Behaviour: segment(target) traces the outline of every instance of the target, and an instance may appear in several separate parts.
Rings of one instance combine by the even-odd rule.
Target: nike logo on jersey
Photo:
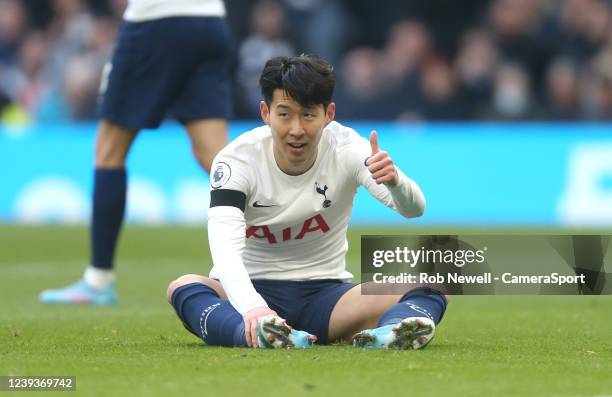
[[[258,208],[274,207],[278,205],[268,205],[260,204],[259,201],[255,201],[252,205],[253,207]]]

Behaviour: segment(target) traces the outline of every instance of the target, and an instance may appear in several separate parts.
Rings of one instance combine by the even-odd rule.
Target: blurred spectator
[[[384,51],[385,60],[382,64],[382,71],[385,75],[389,85],[396,87],[398,84],[402,85],[409,81],[416,81],[420,66],[431,51],[431,39],[429,33],[424,25],[418,21],[407,20],[397,23],[391,30],[390,35]]]
[[[555,25],[549,39],[555,46],[556,53],[562,56],[569,57],[579,64],[586,62],[596,54],[609,38],[608,34],[611,26],[610,15],[610,6],[603,0],[565,0],[561,5],[556,17]]]
[[[31,116],[35,116],[37,108],[46,90],[49,88],[50,82],[45,76],[43,71],[46,57],[48,53],[48,43],[44,36],[44,32],[34,31],[27,35],[23,42],[19,55],[18,63],[20,74],[15,76],[15,97],[18,103],[22,105],[28,112]]]
[[[465,102],[461,96],[454,71],[450,64],[445,60],[441,58],[433,57],[426,64],[421,75],[420,86],[421,102],[419,112],[424,119],[437,121],[444,120],[464,120],[468,118],[468,110]]]
[[[285,13],[288,21],[288,31],[293,42],[300,53],[316,54],[334,64],[338,62],[346,47],[350,30],[350,23],[342,0],[284,0]]]
[[[584,33],[585,38],[594,50],[600,50],[609,38],[612,31],[612,17],[609,3],[605,2],[605,0],[593,0],[586,12],[586,23]]]
[[[525,68],[515,63],[503,63],[496,72],[493,91],[492,103],[485,108],[480,117],[486,120],[516,121],[521,120],[533,120],[539,118],[540,114],[539,108],[533,99],[530,88],[531,84],[528,72]]]
[[[336,85],[334,100],[337,104],[336,117],[340,119],[372,119],[389,118],[391,112],[388,108],[391,104],[385,100],[385,85],[383,81],[384,77],[381,73],[381,67],[383,55],[378,51],[367,47],[353,49],[345,56],[341,69],[338,74],[340,78]]]
[[[528,35],[533,32],[538,20],[542,6],[542,2],[530,0],[495,0],[491,8],[491,25],[498,37],[502,39],[520,38],[521,36]]]
[[[113,20],[117,21],[121,20],[123,14],[127,6],[127,0],[108,0],[108,16],[112,18],[113,18]]]
[[[53,89],[59,92],[64,84],[64,70],[67,59],[78,54],[82,51],[86,50],[88,42],[93,32],[94,26],[94,20],[92,15],[88,11],[83,0],[52,0],[53,13],[54,18],[47,30],[51,45],[50,54],[47,65],[47,70],[48,76],[53,83]]]
[[[65,101],[66,109],[71,119],[76,120],[91,120],[96,118],[96,107],[98,90],[100,82],[101,68],[99,62],[92,53],[71,58],[67,64],[65,70],[66,76],[64,80],[63,95]]]
[[[456,62],[456,67],[464,97],[465,104],[469,110],[470,117],[475,117],[479,109],[484,107],[490,100],[492,96],[492,90],[494,81],[498,55],[497,50],[490,36],[483,30],[473,30],[466,33],[462,40]]]
[[[538,95],[543,88],[539,83],[543,80],[547,64],[553,51],[549,42],[545,40],[539,28],[539,23],[543,15],[544,7],[544,1],[524,0],[495,0],[491,7],[490,18],[490,27],[494,35],[501,58],[508,62],[519,63],[524,66],[532,82],[536,83],[531,87]]]
[[[0,64],[10,64],[15,62],[21,41],[26,32],[27,26],[25,10],[19,0],[0,0]]]
[[[547,118],[554,120],[573,121],[579,119],[578,82],[577,70],[575,64],[567,58],[561,58],[554,61],[549,67],[546,78],[547,90]]]
[[[389,112],[381,115],[382,118],[395,119],[422,119],[422,99],[419,95],[420,89],[419,82],[424,63],[429,57],[432,51],[432,43],[430,33],[426,27],[421,22],[414,20],[401,20],[391,28],[388,40],[383,52],[383,57],[380,63],[380,83],[384,90],[384,94],[388,101],[386,108]]]
[[[44,76],[47,81],[37,103],[32,102],[27,106],[39,121],[92,120],[96,118],[96,103],[101,73],[105,62],[109,59],[118,27],[118,21],[105,17],[96,17],[89,12],[85,2],[78,0],[53,0],[54,19],[48,28],[48,33],[52,39],[52,46],[48,49],[51,56],[47,57],[44,66]]]
[[[257,81],[263,63],[271,57],[306,52],[322,56],[336,65],[338,83],[335,97],[339,117],[351,118],[448,120],[475,119],[528,120],[542,117],[554,120],[607,120],[611,118],[609,55],[612,51],[612,0],[471,0],[460,4],[452,0],[385,0],[385,5],[366,0],[233,0],[226,2],[229,21],[240,24],[233,29],[237,34],[233,71],[237,118],[258,118],[259,91]],[[33,121],[93,119],[101,68],[108,59],[127,0],[0,0],[0,91],[13,109],[25,110]]]
[[[597,57],[589,67],[587,72],[584,76],[584,80],[581,94],[582,94],[585,116],[588,120],[608,121],[612,121],[612,48],[604,52]]]
[[[275,56],[293,55],[294,50],[290,43],[284,38],[284,17],[279,3],[274,0],[260,0],[255,5],[251,20],[251,33],[240,46],[238,57],[238,84],[241,94],[234,97],[241,107],[240,114],[253,118],[259,118],[259,102],[261,98],[258,79],[262,68],[267,60]]]

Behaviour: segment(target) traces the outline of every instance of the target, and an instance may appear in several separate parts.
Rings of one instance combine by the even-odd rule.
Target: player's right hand
[[[247,344],[249,347],[258,348],[258,336],[257,327],[259,318],[270,315],[278,316],[276,312],[265,306],[261,306],[251,310],[243,314],[243,318],[245,326],[245,335]]]
[[[378,184],[384,183],[387,187],[392,187],[396,186],[399,180],[399,175],[393,161],[386,151],[381,151],[378,145],[377,131],[372,131],[370,135],[371,155],[367,161],[367,165],[372,177],[376,182]]]

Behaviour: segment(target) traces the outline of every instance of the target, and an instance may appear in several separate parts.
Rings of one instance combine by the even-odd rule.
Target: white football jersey
[[[348,248],[346,234],[357,187],[363,186],[382,203],[408,217],[420,215],[424,207],[424,197],[416,184],[399,171],[401,183],[390,189],[373,181],[365,163],[371,152],[370,143],[354,131],[333,121],[323,131],[314,165],[304,174],[293,176],[287,175],[278,167],[273,154],[273,140],[269,126],[262,126],[240,136],[223,149],[215,158],[211,171],[211,207],[209,211],[209,242],[214,265],[209,276],[220,280],[233,305],[242,313],[261,305],[262,301],[250,283],[250,279],[295,280],[337,279],[349,281],[354,276],[346,271],[345,258]]]
[[[175,16],[211,16],[222,17],[226,14],[225,6],[222,0],[129,0],[128,5],[124,13],[123,18],[128,21],[137,22]]]

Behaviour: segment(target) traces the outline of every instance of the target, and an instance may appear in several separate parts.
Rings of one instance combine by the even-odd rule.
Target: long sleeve
[[[251,189],[251,184],[253,180],[248,153],[243,153],[240,145],[237,149],[230,146],[221,151],[214,160],[211,175],[211,205],[208,212],[208,233],[210,250],[214,265],[209,275],[219,280],[233,307],[241,314],[261,306],[267,307],[265,300],[256,292],[243,261],[243,255],[246,243],[246,222],[244,213],[246,199]]]
[[[369,193],[386,206],[393,209],[405,217],[409,218],[421,216],[425,208],[425,198],[421,190],[417,184],[403,173],[403,172],[397,168],[399,179],[397,186],[388,188],[385,184],[378,185],[371,177],[369,172],[366,167],[361,180],[361,184],[367,189]]]
[[[407,217],[416,217],[421,216],[424,212],[426,201],[424,195],[418,185],[411,179],[398,169],[399,180],[397,185],[388,189],[391,193],[396,209],[403,215]]]
[[[399,178],[397,185],[390,188],[383,184],[377,184],[371,176],[370,172],[365,164],[371,153],[371,148],[369,142],[355,133],[355,137],[352,145],[346,149],[344,155],[346,160],[345,164],[348,168],[348,173],[353,176],[357,184],[365,187],[372,196],[386,206],[393,209],[403,216],[408,218],[421,216],[423,214],[426,202],[423,194],[417,183],[407,176],[396,166]]]
[[[244,213],[238,208],[226,206],[211,207],[208,214],[208,232],[210,248],[214,266],[210,277],[218,278],[228,296],[230,302],[236,310],[242,314],[261,306],[268,307],[265,301],[255,290],[242,260],[242,256],[245,245],[245,222]]]

